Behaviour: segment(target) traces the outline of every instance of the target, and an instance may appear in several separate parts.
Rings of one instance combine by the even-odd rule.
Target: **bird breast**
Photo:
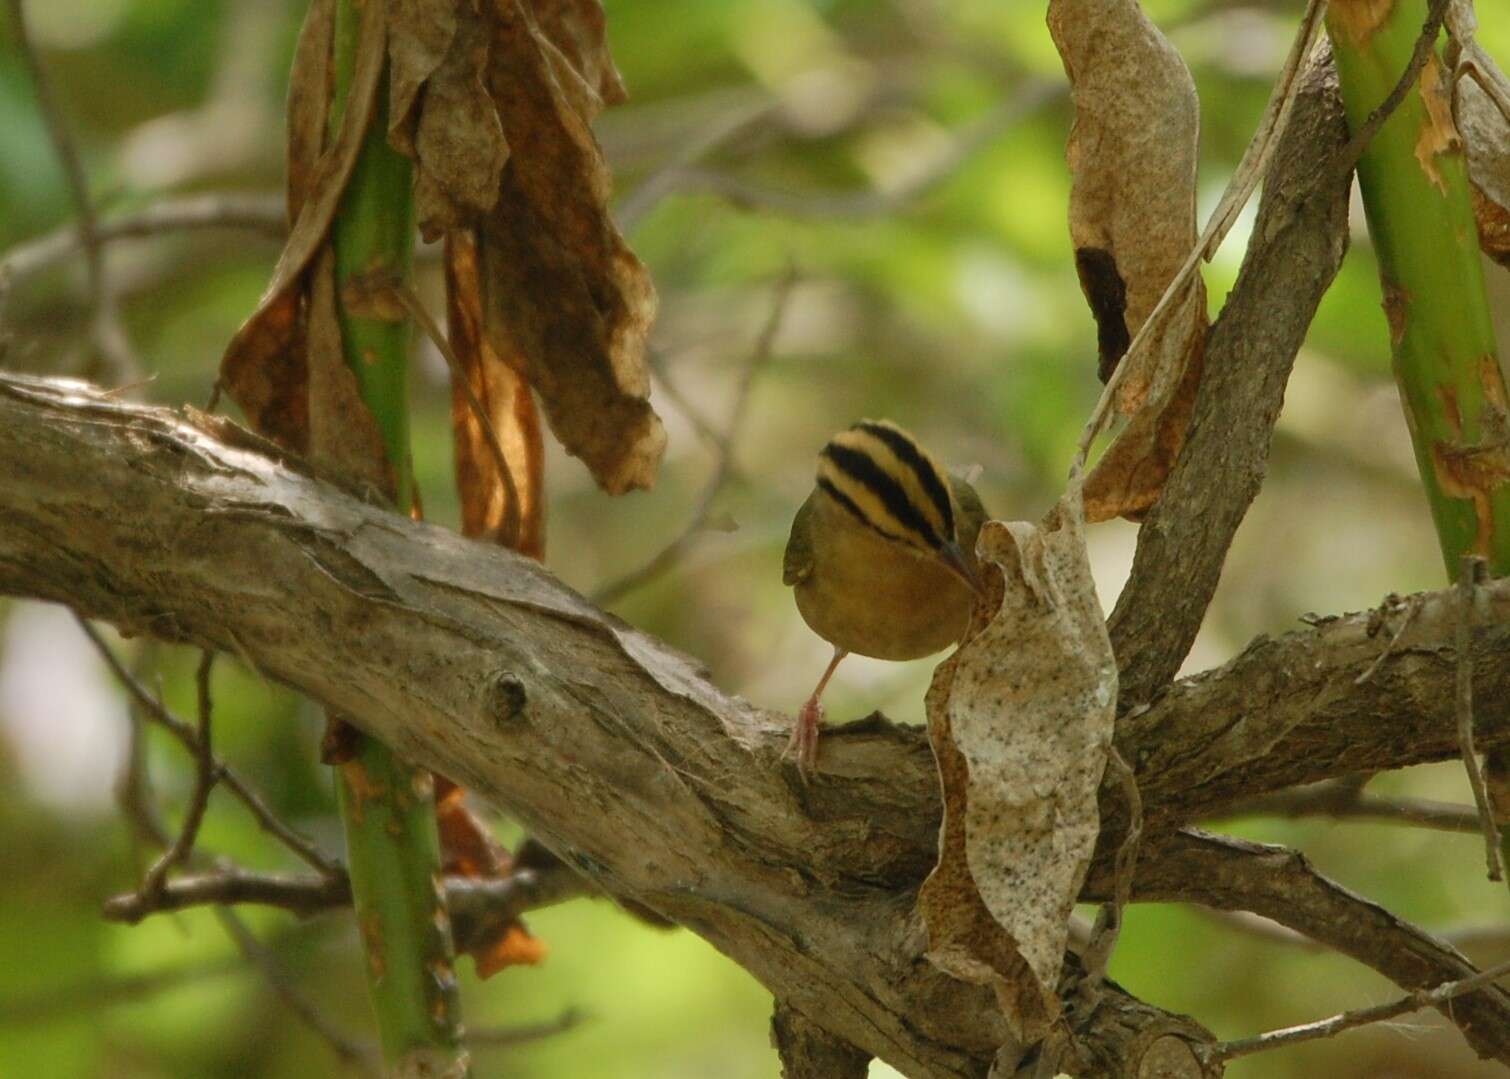
[[[958,641],[969,625],[975,595],[956,575],[932,557],[884,537],[870,529],[832,521],[833,526],[814,529],[811,572],[795,586],[795,599],[800,613],[813,630],[836,647],[865,656],[889,660],[909,660],[933,654]]]

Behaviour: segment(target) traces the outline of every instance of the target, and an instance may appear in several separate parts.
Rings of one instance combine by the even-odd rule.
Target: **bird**
[[[810,629],[833,646],[833,657],[811,695],[799,711],[783,758],[795,754],[799,774],[805,783],[814,770],[822,715],[821,696],[839,663],[850,653],[888,660],[911,660],[936,653],[957,642],[968,628],[981,587],[974,546],[986,512],[975,489],[963,479],[949,477],[916,438],[890,420],[859,420],[829,440],[818,456],[815,486],[795,516],[783,559],[783,583],[793,588],[797,608]]]

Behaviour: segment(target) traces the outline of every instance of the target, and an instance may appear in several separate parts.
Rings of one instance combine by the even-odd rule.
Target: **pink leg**
[[[815,769],[818,742],[823,714],[820,698],[838,665],[848,653],[836,647],[833,657],[813,693],[799,711],[792,735],[783,754],[783,758],[795,752],[799,774],[805,783]]]

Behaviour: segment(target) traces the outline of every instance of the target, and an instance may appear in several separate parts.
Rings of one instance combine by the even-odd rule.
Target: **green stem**
[[[1419,78],[1363,151],[1356,170],[1376,251],[1393,346],[1394,369],[1449,580],[1455,580],[1463,554],[1483,554],[1496,576],[1510,573],[1510,449],[1507,445],[1506,396],[1485,289],[1463,150],[1450,119],[1448,72],[1434,48]],[[1378,0],[1333,0],[1327,15],[1348,123],[1356,131],[1393,88],[1410,60],[1428,13],[1426,0],[1397,0],[1380,19]]]
[[[1425,66],[1398,106],[1362,152],[1356,171],[1377,256],[1393,347],[1394,370],[1449,581],[1456,581],[1464,554],[1482,555],[1494,576],[1510,575],[1510,417],[1485,288],[1463,148],[1450,119],[1450,77],[1434,43]],[[1355,132],[1389,94],[1409,64],[1429,14],[1426,0],[1396,0],[1392,8],[1372,0],[1332,0],[1327,16],[1348,122]],[[1510,755],[1490,754],[1486,765],[1491,774],[1510,774]],[[1510,831],[1501,832],[1501,855],[1510,864]]]
[[[438,889],[441,861],[431,775],[398,759],[384,744],[361,736],[352,757],[337,768],[338,801],[346,835],[355,912],[367,959],[369,986],[385,1056],[391,1065],[412,1066],[419,1057],[439,1066],[436,1075],[464,1060],[449,922]],[[332,227],[338,314],[346,360],[378,425],[394,475],[396,509],[407,513],[414,504],[407,399],[410,322],[348,314],[340,300],[348,279],[375,271],[406,281],[411,266],[414,225],[410,161],[387,145],[387,85],[384,77],[365,142]],[[349,92],[363,7],[357,0],[339,0],[336,19],[335,82],[330,121],[333,130],[339,127]]]

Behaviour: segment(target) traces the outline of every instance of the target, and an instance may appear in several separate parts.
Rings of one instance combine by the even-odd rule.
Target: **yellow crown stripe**
[[[820,487],[830,487],[837,500],[849,511],[858,515],[864,523],[890,538],[927,549],[930,545],[926,536],[897,517],[887,506],[883,498],[868,485],[840,467],[831,459],[825,456],[819,458],[817,474]]]
[[[908,502],[942,540],[947,541],[953,538],[952,522],[946,521],[913,467],[907,463],[882,439],[860,428],[852,428],[834,437],[832,441],[866,455],[888,476],[900,486]],[[918,456],[942,478],[935,461],[912,437],[893,424],[882,421],[882,425],[905,437],[917,452]]]

